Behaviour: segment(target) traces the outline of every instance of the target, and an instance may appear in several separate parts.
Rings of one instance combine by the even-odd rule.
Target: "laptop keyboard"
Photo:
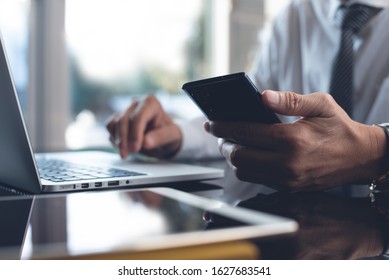
[[[40,175],[41,178],[47,180],[54,182],[74,181],[99,179],[117,177],[129,177],[133,176],[146,175],[146,174],[114,168],[103,167],[93,166],[78,164],[60,160],[48,159],[39,159],[37,162]]]

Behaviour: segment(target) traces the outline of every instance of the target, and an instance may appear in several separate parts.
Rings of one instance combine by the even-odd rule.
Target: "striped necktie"
[[[340,48],[334,63],[332,73],[330,88],[330,92],[338,104],[351,116],[353,112],[353,94],[354,88],[353,79],[354,57],[354,49],[353,38],[372,17],[378,13],[381,9],[359,4],[354,4],[349,6],[341,5],[337,11],[336,18],[341,28],[341,39]]]

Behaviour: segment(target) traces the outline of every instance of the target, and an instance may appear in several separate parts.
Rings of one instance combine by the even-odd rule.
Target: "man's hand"
[[[264,91],[263,96],[264,102],[270,109],[279,114],[291,116],[300,116],[300,119],[291,124],[277,124],[267,125],[255,123],[206,122],[204,126],[208,132],[219,138],[219,147],[222,154],[231,165],[239,179],[252,182],[264,184],[280,190],[296,191],[301,190],[320,190],[344,184],[355,183],[367,183],[373,178],[382,173],[382,161],[385,153],[386,141],[384,132],[378,127],[364,125],[354,121],[340,108],[329,94],[323,93],[315,93],[308,95],[301,95],[289,92]]]
[[[133,153],[141,152],[147,155],[164,158],[173,156],[180,148],[182,140],[181,132],[179,128],[165,112],[159,102],[155,97],[150,95],[143,100],[133,102],[125,112],[120,114],[115,114],[108,119],[106,127],[110,134],[110,140],[118,149],[121,157],[124,158]]]

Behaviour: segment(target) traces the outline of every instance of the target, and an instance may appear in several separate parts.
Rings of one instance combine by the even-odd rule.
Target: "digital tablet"
[[[154,188],[145,190],[128,190],[74,193],[64,195],[42,195],[27,199],[32,199],[32,207],[26,235],[21,252],[21,259],[62,258],[86,255],[103,254],[109,252],[140,252],[188,246],[203,245],[224,242],[269,237],[291,234],[297,230],[297,223],[290,219],[260,212],[231,206],[218,201],[204,198],[191,194],[168,188]]]

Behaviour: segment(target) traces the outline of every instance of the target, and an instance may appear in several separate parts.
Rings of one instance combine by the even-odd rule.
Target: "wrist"
[[[381,138],[381,150],[380,154],[381,154],[380,158],[381,158],[379,166],[378,173],[374,178],[370,186],[371,190],[380,190],[389,189],[389,123],[379,124],[372,126],[380,130]]]
[[[384,136],[385,134],[384,146],[383,165],[386,167],[384,168],[389,168],[389,123],[381,123],[373,126],[377,127],[381,129],[381,139],[383,134]]]
[[[354,148],[354,158],[355,162],[354,169],[354,173],[356,181],[353,183],[362,184],[372,182],[373,179],[377,178],[386,171],[382,163],[385,161],[386,147],[386,137],[382,128],[375,126],[359,124],[359,128],[356,129],[358,137],[353,140]]]

